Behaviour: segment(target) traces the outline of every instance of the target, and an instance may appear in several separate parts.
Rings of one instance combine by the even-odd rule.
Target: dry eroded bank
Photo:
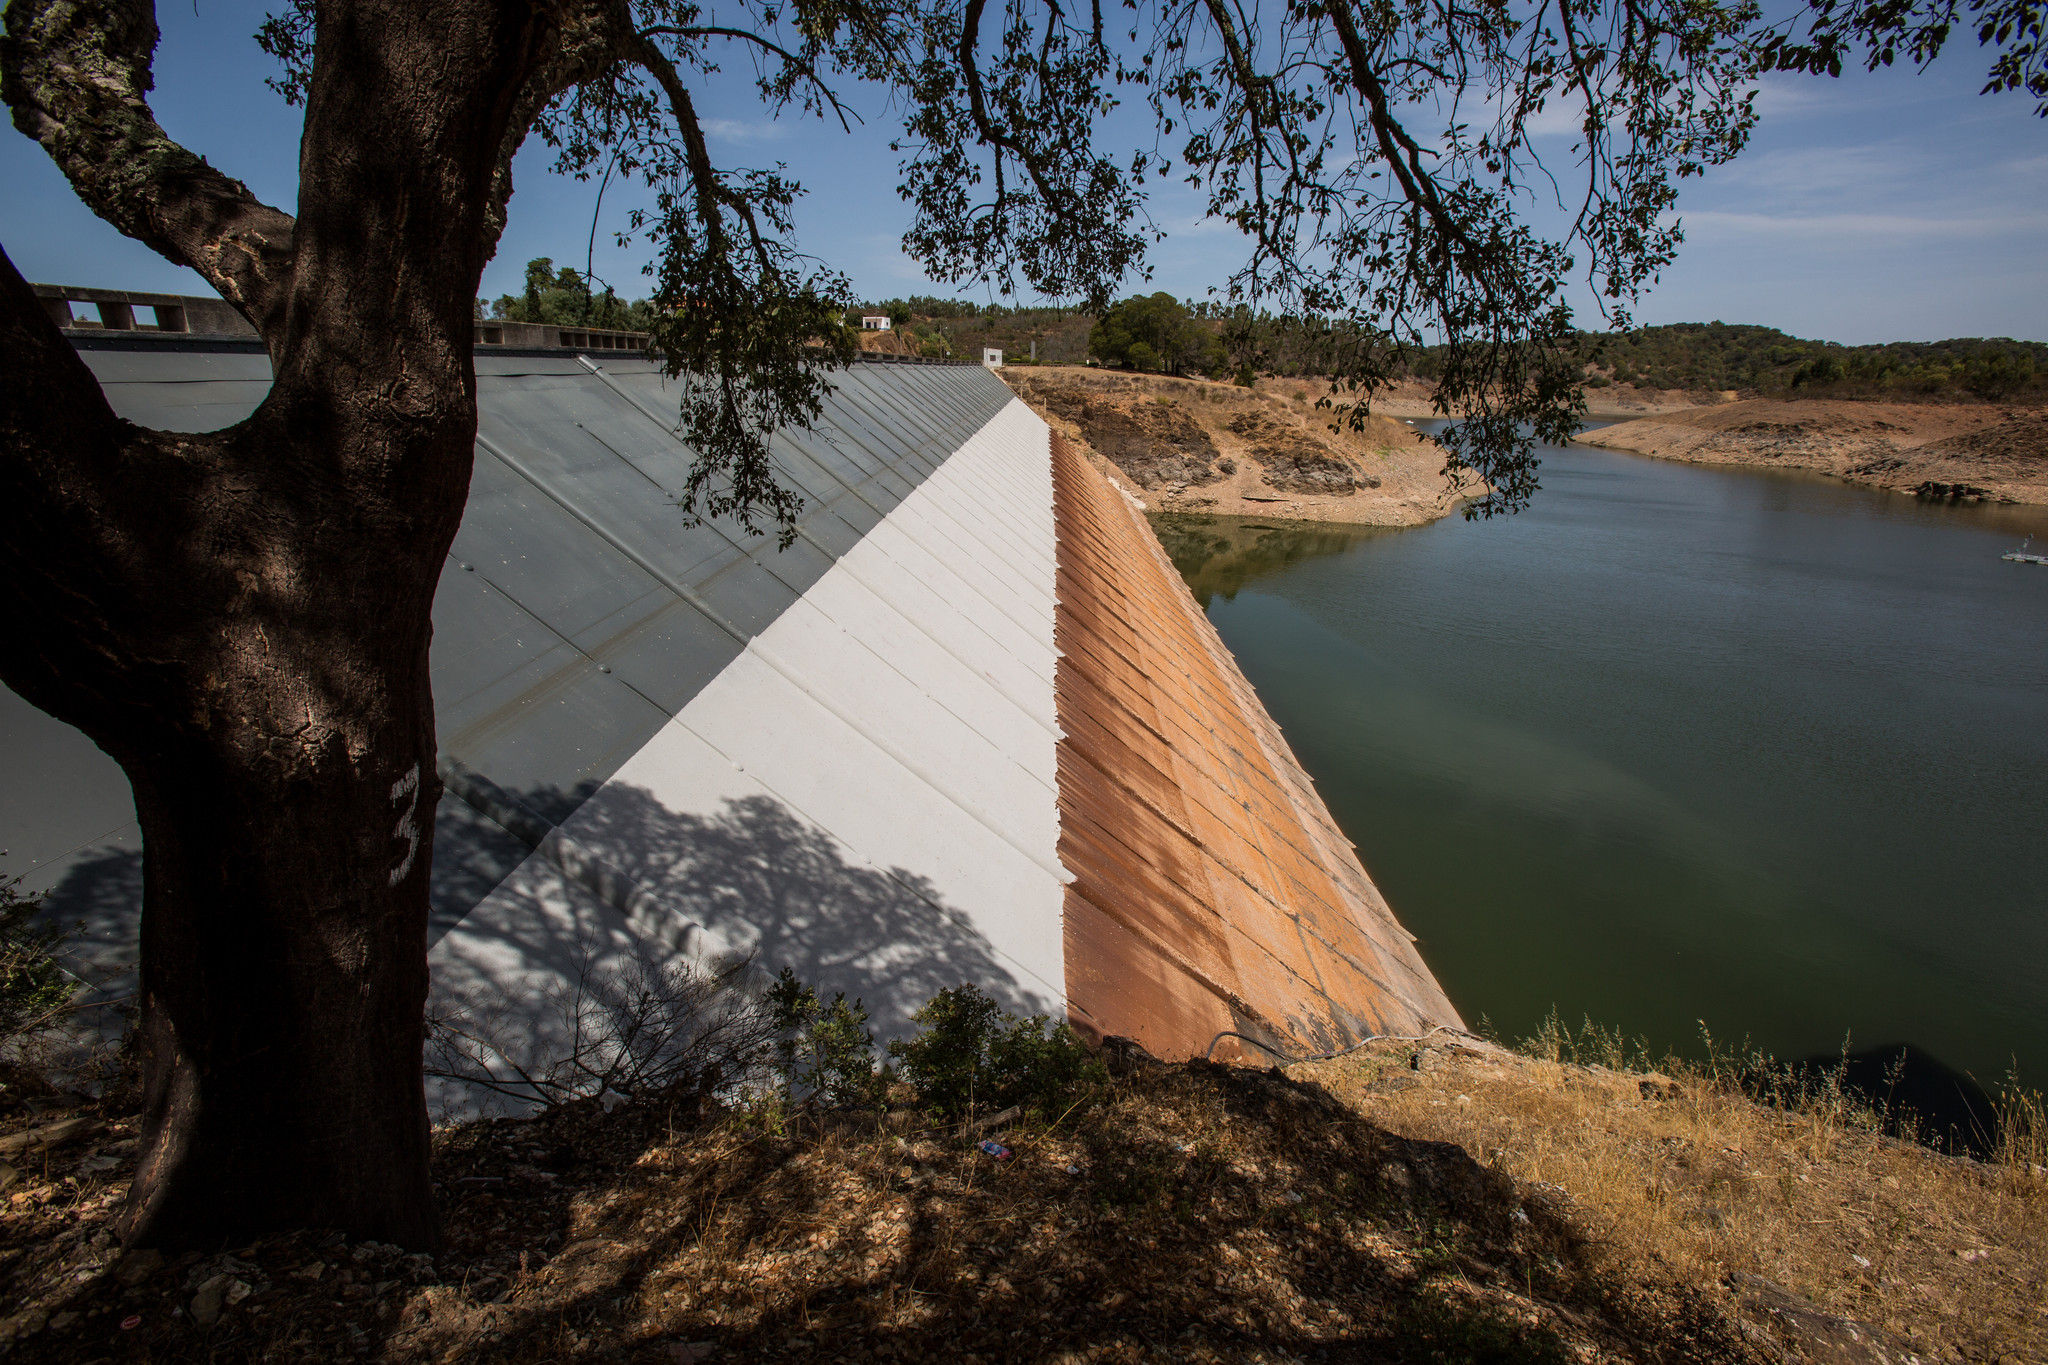
[[[1328,413],[1313,406],[1324,386],[1314,381],[1263,381],[1256,391],[1222,383],[1070,367],[1007,368],[1002,375],[1025,402],[1096,460],[1105,462],[1154,509],[1386,526],[1420,525],[1447,515],[1478,491],[1475,484],[1453,491],[1443,477],[1441,451],[1404,421],[1374,413],[1362,432],[1331,432]]]
[[[1816,470],[1855,482],[1933,497],[2039,504],[2048,503],[2048,412],[2018,407],[1873,403],[1842,400],[1758,400],[1636,419],[1583,435],[1583,443],[1694,463],[1759,465]]]

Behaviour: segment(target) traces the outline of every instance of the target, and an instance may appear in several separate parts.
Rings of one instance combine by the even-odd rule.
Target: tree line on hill
[[[1766,396],[1803,395],[1853,397],[1975,397],[1998,402],[2040,388],[2048,375],[2048,344],[2001,338],[1972,338],[1850,346],[1796,338],[1771,327],[1712,322],[1640,328],[1617,337],[1587,334],[1590,387],[1623,384],[1670,390],[1734,390]]]
[[[1202,301],[1184,302],[1164,291],[1129,297],[1095,316],[1060,306],[1024,307],[918,295],[855,304],[843,310],[845,326],[858,329],[865,317],[886,316],[917,354],[932,357],[974,356],[983,345],[1004,349],[1007,363],[1094,364],[1142,372],[1250,381],[1257,373],[1293,378],[1327,374],[1340,367],[1342,348],[1368,344],[1355,330]],[[1589,389],[1623,385],[1656,390],[1740,392],[1765,396],[2008,400],[2048,390],[2048,343],[1977,337],[1850,346],[1795,337],[1774,328],[1717,321],[1636,328],[1623,334],[1580,332]],[[649,299],[623,300],[582,272],[541,257],[527,263],[525,293],[477,303],[477,317],[647,332],[656,312]],[[1408,377],[1428,382],[1437,376],[1437,348],[1417,348],[1400,357],[1395,368]]]
[[[2048,343],[1999,338],[1965,338],[1852,346],[1795,337],[1773,327],[1715,322],[1639,327],[1624,333],[1579,332],[1577,339],[1590,389],[1629,385],[1644,389],[1735,392],[1755,395],[2003,401],[2042,394],[2048,387]],[[1255,373],[1291,378],[1325,375],[1341,367],[1348,349],[1375,344],[1356,329],[1206,302],[1183,302],[1167,292],[1125,298],[1096,316],[1060,308],[1018,308],[920,296],[866,305],[852,312],[886,313],[939,353],[944,344],[965,355],[973,346],[1005,343],[1007,363],[1027,363],[1026,343],[1039,340],[1039,363],[1089,363],[1141,372],[1249,381]],[[1393,362],[1396,373],[1425,382],[1436,379],[1440,348],[1410,348]]]

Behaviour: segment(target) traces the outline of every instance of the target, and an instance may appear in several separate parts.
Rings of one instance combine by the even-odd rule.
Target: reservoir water
[[[2048,509],[1947,507],[1797,474],[1688,466],[1575,446],[1547,451],[1535,506],[1514,518],[1388,531],[1180,516],[1155,517],[1162,539],[1460,1011],[1510,1037],[1527,1036],[1551,1010],[1697,1055],[1702,1029],[1788,1059],[1899,1052],[1970,1073],[1994,1091],[2014,1063],[2030,1085],[2048,1083],[2048,568],[1999,560],[2026,532],[2048,533]]]

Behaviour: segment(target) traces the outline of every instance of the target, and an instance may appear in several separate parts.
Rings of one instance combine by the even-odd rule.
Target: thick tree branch
[[[649,39],[639,38],[632,56],[655,80],[667,98],[685,146],[690,177],[700,220],[715,253],[721,248],[725,234],[722,209],[729,208],[739,216],[748,230],[749,244],[765,276],[774,273],[774,263],[751,204],[743,196],[731,193],[715,170],[691,94],[668,58]]]
[[[1351,68],[1353,85],[1367,102],[1369,121],[1385,159],[1407,199],[1428,214],[1445,240],[1472,246],[1461,225],[1445,210],[1433,179],[1421,164],[1421,149],[1394,118],[1391,99],[1378,74],[1349,7],[1349,0],[1335,0],[1327,10]]]
[[[257,200],[250,191],[171,139],[157,123],[144,97],[153,86],[151,63],[158,36],[152,0],[116,0],[100,5],[54,0],[12,0],[6,10],[6,36],[0,40],[0,94],[11,108],[15,125],[43,146],[94,213],[172,261],[198,271],[268,339],[281,337],[292,269],[294,218]]]
[[[751,43],[776,56],[799,74],[840,122],[843,130],[850,133],[852,122],[862,122],[857,113],[847,108],[819,73],[815,63],[791,52],[762,35],[746,30],[717,26],[655,26],[639,31],[640,38],[663,36],[684,38],[719,37]]]
[[[495,166],[485,222],[485,257],[491,257],[504,227],[513,186],[512,162],[538,117],[562,93],[601,76],[608,69],[625,60],[633,38],[632,15],[623,0],[584,0],[577,4],[553,7],[545,11],[553,23],[535,35],[536,47],[545,54],[534,61],[530,75],[515,100]]]
[[[1025,147],[992,122],[988,112],[985,92],[976,54],[980,23],[987,0],[968,0],[962,22],[959,41],[958,58],[969,95],[970,115],[981,140],[996,151],[996,172],[1000,179],[1002,152],[1007,151],[1016,157],[1050,212],[1060,217],[1064,198],[1048,181],[1037,161]]]

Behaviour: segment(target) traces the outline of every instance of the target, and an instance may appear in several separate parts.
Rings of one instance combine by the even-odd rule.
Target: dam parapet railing
[[[259,350],[263,347],[253,327],[234,307],[217,297],[189,296],[39,283],[30,285],[59,329],[83,349],[130,349],[139,345],[161,345],[176,349]],[[563,352],[656,355],[647,332],[481,318],[473,323],[474,346],[481,353],[516,355]],[[976,366],[982,362],[959,358],[933,358],[862,351],[855,354],[856,362],[907,365]]]

